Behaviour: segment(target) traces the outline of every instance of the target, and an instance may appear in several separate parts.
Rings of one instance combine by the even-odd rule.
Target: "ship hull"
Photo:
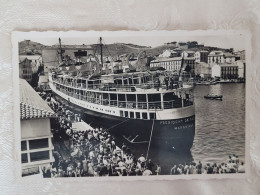
[[[89,124],[94,128],[99,128],[101,127],[110,131],[112,135],[123,137],[129,142],[133,144],[144,144],[150,142],[152,147],[158,147],[166,149],[174,149],[180,151],[188,151],[192,147],[195,133],[195,115],[183,118],[162,120],[144,120],[128,118],[113,116],[87,109],[79,106],[67,101],[59,96],[58,97],[63,99],[70,108],[81,115],[82,120]]]

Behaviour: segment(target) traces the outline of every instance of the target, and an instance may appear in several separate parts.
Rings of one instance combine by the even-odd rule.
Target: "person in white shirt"
[[[139,161],[142,163],[144,163],[146,160],[143,154],[140,155],[142,156],[138,158],[138,162]]]
[[[238,167],[238,173],[245,173],[245,166],[243,162],[241,162],[241,163]]]
[[[160,175],[161,173],[161,168],[159,164],[156,164],[156,171],[155,169],[156,175]]]
[[[147,168],[146,168],[143,173],[143,176],[148,176],[152,175],[152,171]]]

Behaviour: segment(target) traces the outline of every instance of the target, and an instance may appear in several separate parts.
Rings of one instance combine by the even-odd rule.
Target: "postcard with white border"
[[[47,178],[78,177],[89,180],[128,180],[206,178],[229,178],[244,177],[248,170],[247,154],[246,111],[247,66],[251,64],[246,57],[250,54],[249,37],[246,32],[228,31],[88,31],[47,32],[14,32],[12,37],[14,77],[17,101],[16,151],[20,161],[20,176],[28,178]]]

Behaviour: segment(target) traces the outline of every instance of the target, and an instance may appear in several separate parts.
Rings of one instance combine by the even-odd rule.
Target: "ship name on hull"
[[[191,116],[191,117],[181,119],[171,120],[164,120],[160,121],[160,124],[163,125],[173,125],[187,123],[196,121],[195,120],[195,116]]]

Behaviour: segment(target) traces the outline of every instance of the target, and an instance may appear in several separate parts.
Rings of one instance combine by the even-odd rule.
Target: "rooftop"
[[[156,59],[151,61],[151,63],[161,62],[165,62],[178,60],[182,60],[182,57],[178,57],[168,58],[164,57],[160,57]],[[194,57],[185,57],[184,60],[194,60]]]
[[[227,57],[234,57],[235,55],[231,53],[224,53],[224,56]]]
[[[27,59],[32,60],[40,60],[41,58],[41,56],[39,55],[19,55],[19,60],[22,61],[27,58]]]
[[[20,90],[20,119],[25,119],[42,118],[46,118],[53,117],[55,114],[53,110],[48,106],[47,102],[44,101],[39,95],[29,84],[26,80],[22,79],[19,80]]]
[[[199,50],[196,52],[204,53],[208,53],[208,51],[204,50]]]

